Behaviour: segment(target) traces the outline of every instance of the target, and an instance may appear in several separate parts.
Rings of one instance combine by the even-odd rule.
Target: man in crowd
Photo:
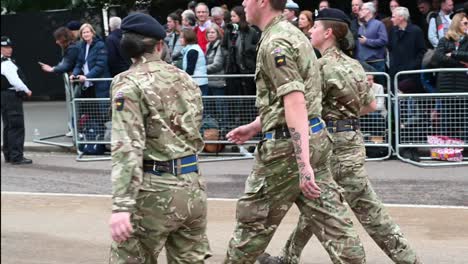
[[[439,42],[439,39],[445,36],[451,24],[451,20],[450,16],[453,12],[454,5],[452,0],[441,0],[440,2],[441,4],[439,13],[433,15],[429,21],[428,38],[434,48],[436,48]]]
[[[222,31],[223,33],[225,28],[225,23],[224,19],[225,17],[225,13],[224,9],[218,6],[211,8],[211,12],[212,22],[216,23]]]
[[[198,23],[194,30],[197,36],[198,44],[200,46],[204,53],[206,53],[206,49],[208,41],[206,37],[206,29],[211,25],[211,21],[209,19],[209,10],[208,6],[204,3],[200,3],[196,5],[195,12],[198,22]]]
[[[355,41],[356,40],[357,42],[358,36],[358,32],[360,25],[359,16],[359,12],[363,3],[363,1],[361,0],[352,0],[352,12],[350,17],[351,17],[350,31],[352,32]]]
[[[33,94],[26,85],[24,75],[19,68],[11,58],[13,51],[13,44],[9,37],[1,36],[1,113],[3,121],[3,151],[5,161],[15,165],[31,164],[33,160],[23,157],[25,133],[23,104],[23,98],[25,95],[29,97]]]
[[[285,8],[283,12],[283,14],[287,20],[297,27],[298,27],[298,19],[299,11],[300,9],[298,4],[291,0],[288,0],[285,6]]]
[[[76,42],[77,41],[80,39],[80,28],[82,24],[78,21],[77,20],[73,20],[69,22],[68,22],[66,26],[70,31],[72,31],[73,34]]]
[[[379,72],[385,72],[385,65],[386,47],[388,40],[387,32],[384,24],[380,21],[374,18],[376,11],[373,2],[368,2],[363,4],[359,13],[359,17],[362,23],[358,31],[358,40],[356,43],[356,56],[359,61],[365,62],[374,68]],[[377,81],[382,84],[382,80]]]
[[[330,8],[329,1],[325,0],[324,1],[320,1],[319,6],[319,10],[322,10],[326,8]]]
[[[436,13],[431,9],[431,2],[428,0],[419,0],[417,4],[420,15],[419,20],[416,21],[416,24],[421,28],[423,32],[428,32],[429,26],[429,22],[431,18],[431,16]],[[429,40],[428,35],[429,34],[424,34],[425,41],[426,43],[426,47],[432,47],[432,45]]]
[[[412,70],[417,70],[421,68],[422,59],[426,50],[422,30],[417,26],[408,22],[410,18],[409,12],[406,7],[396,7],[392,14],[392,22],[394,26],[390,32],[388,48],[390,55],[390,64],[389,73],[392,79],[398,71]],[[402,92],[409,93],[413,93],[423,92],[422,88],[419,81],[419,75],[407,75],[399,79],[400,83],[399,88]],[[402,81],[404,77],[406,80]]]
[[[131,63],[125,56],[122,52],[120,46],[120,42],[122,38],[122,30],[120,29],[121,25],[121,18],[117,17],[112,17],[109,19],[109,23],[110,33],[106,40],[106,45],[108,53],[108,63],[110,72],[112,77],[128,69]]]

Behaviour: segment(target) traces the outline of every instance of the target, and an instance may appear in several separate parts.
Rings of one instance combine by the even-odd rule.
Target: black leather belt
[[[166,161],[144,160],[143,164],[143,168],[144,172],[149,172],[159,176],[163,173],[170,173],[176,176],[179,175],[198,171],[198,158],[196,154],[189,156],[177,159]]]
[[[343,120],[330,120],[326,121],[328,131],[331,133],[354,131],[360,130],[360,123],[358,119],[345,119]]]

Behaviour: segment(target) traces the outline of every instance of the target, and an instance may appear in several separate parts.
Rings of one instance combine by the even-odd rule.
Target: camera
[[[79,76],[74,76],[73,75],[72,80],[79,80]]]
[[[226,27],[228,30],[233,32],[233,33],[238,31],[239,29],[239,25],[235,23],[230,23],[226,25]]]

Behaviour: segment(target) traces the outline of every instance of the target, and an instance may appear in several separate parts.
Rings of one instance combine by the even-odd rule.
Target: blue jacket
[[[106,45],[108,53],[108,64],[111,75],[114,76],[120,73],[129,69],[131,63],[129,59],[128,59],[122,54],[120,46],[120,42],[122,38],[122,29],[115,29],[110,33],[106,39]]]
[[[363,61],[381,60],[385,59],[386,51],[386,46],[388,42],[388,38],[387,31],[383,23],[375,19],[370,19],[367,23],[360,26],[358,30],[358,34],[366,37],[367,41],[363,44],[360,43],[359,40],[356,40],[356,48],[357,56],[358,60]]]
[[[109,78],[111,77],[108,66],[108,59],[107,50],[104,42],[97,37],[96,36],[90,46],[87,58],[85,62],[86,46],[86,42],[82,42],[80,47],[80,51],[77,62],[73,71],[73,75],[78,75],[83,74],[83,66],[87,60],[89,71],[86,75],[87,78]],[[99,81],[94,83],[96,98],[102,98],[109,97],[109,91],[110,81]]]
[[[65,49],[62,60],[55,66],[54,67],[54,72],[62,74],[63,73],[67,73],[72,72],[74,68],[77,61],[78,56],[80,52],[80,43],[82,42],[75,42],[73,43],[72,43]]]

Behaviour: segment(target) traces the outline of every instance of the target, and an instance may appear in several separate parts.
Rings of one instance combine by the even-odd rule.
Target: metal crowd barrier
[[[382,156],[379,157],[367,158],[366,161],[378,161],[390,158],[392,154],[392,144],[391,146],[392,138],[392,107],[390,87],[391,83],[390,77],[387,73],[381,72],[366,72],[366,74],[385,77],[386,83],[386,89],[389,93],[382,95],[376,95],[376,100],[384,99],[387,112],[384,114],[378,111],[360,117],[361,131],[364,136],[365,145],[367,149],[371,148],[386,149]]]
[[[449,153],[459,149],[468,147],[468,93],[443,93],[421,94],[403,94],[398,91],[398,83],[399,77],[403,75],[427,73],[454,72],[464,72],[468,74],[468,69],[458,68],[449,69],[437,69],[425,70],[405,71],[397,73],[394,80],[395,90],[395,103],[394,107],[395,115],[396,155],[401,160],[419,166],[443,166],[468,165],[466,156],[462,161],[442,161],[434,159],[432,155],[437,156],[437,148],[446,150],[440,150],[439,153]],[[448,137],[453,139],[462,140],[463,144],[459,142],[452,140],[446,142],[442,141],[436,144],[429,144],[427,139],[435,137]],[[412,159],[404,156],[403,152],[408,150],[423,154],[417,161],[417,158]]]
[[[73,105],[73,89],[71,84],[69,80],[68,74],[63,74],[64,83],[64,87],[66,99],[66,107],[68,115],[68,131],[73,131],[72,125]],[[62,142],[52,141],[54,139],[63,138],[67,137],[65,133],[64,134],[60,134],[43,137],[33,139],[33,142],[48,145],[58,146],[68,148],[74,148],[74,140],[70,143],[66,142]]]
[[[98,144],[105,145],[109,150],[110,142],[110,127],[111,125],[108,114],[110,103],[109,98],[75,98],[72,105],[73,113],[75,142],[77,147],[78,156],[77,161],[87,161],[108,160],[111,158],[107,155],[94,156],[92,155],[86,155],[80,150],[86,145],[94,145]],[[231,130],[241,125],[252,122],[257,117],[257,110],[255,106],[256,96],[203,96],[204,113],[203,114],[202,133],[207,129],[214,128],[218,130],[219,136],[217,140],[205,140],[205,144],[223,144],[225,149],[228,145],[234,145],[226,139],[226,134]],[[373,115],[366,115],[361,118],[361,129],[363,133],[366,147],[371,148],[386,148],[386,155],[369,159],[367,160],[383,160],[389,158],[392,152],[391,145],[391,96],[387,94],[385,95],[377,95],[377,98],[384,98],[387,106],[387,116]],[[261,135],[259,134],[251,140],[246,142],[243,146],[235,147],[239,148],[237,152],[229,152],[225,150],[215,153],[204,152],[200,156],[207,156],[211,158],[202,158],[202,162],[220,161],[246,159],[252,159],[253,155],[246,149],[252,150],[261,139]],[[204,77],[211,78],[227,78],[252,77],[255,75],[242,75],[224,75],[192,76],[195,78],[200,78]],[[384,73],[367,73],[374,75],[383,75],[387,80],[387,87],[389,87],[390,81],[388,74]],[[84,137],[89,129],[98,136],[96,138]],[[97,78],[88,80],[93,82],[102,81],[110,81],[110,78]],[[75,89],[80,89],[81,85],[75,85]]]

